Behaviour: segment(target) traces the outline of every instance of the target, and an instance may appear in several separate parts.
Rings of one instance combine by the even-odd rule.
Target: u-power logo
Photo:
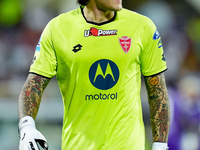
[[[113,61],[106,59],[101,59],[92,64],[89,71],[89,79],[92,85],[96,88],[102,90],[106,90],[110,89],[114,86],[115,86],[118,81],[119,77],[119,71],[118,67]],[[116,100],[117,98],[117,92],[113,93],[106,94],[102,93],[97,93],[93,95],[92,94],[88,95],[85,96],[85,100]]]
[[[89,30],[85,30],[84,33],[85,38],[86,37],[93,36],[99,37],[97,36],[106,36],[117,35],[117,30],[113,29],[115,30],[107,30],[99,29],[91,27]]]

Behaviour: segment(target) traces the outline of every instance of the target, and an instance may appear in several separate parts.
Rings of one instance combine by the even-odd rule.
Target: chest
[[[141,46],[142,48],[141,42],[139,26],[135,26],[135,28],[129,26],[125,27],[120,24],[116,23],[104,26],[84,25],[73,23],[66,26],[60,26],[55,36],[53,41],[55,49],[57,62],[57,75],[59,80],[66,80],[66,76],[71,80],[82,85],[91,85],[99,89],[108,89],[114,86],[117,82],[121,82],[121,80],[128,80],[140,72],[140,62]]]
[[[56,52],[58,58],[63,59],[69,61],[79,61],[83,62],[91,60],[108,59],[114,61],[131,61],[136,60],[134,61],[139,61],[139,57],[141,50],[141,42],[139,36],[140,32],[136,32],[130,27],[126,27],[115,24],[107,26],[102,26],[90,25],[81,25],[69,24],[66,26],[63,25],[59,27],[58,31],[54,38],[55,39],[54,44]]]

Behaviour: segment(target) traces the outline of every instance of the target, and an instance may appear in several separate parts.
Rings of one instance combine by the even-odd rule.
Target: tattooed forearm
[[[152,77],[145,77],[145,82],[148,94],[149,103],[150,109],[150,117],[152,126],[153,140],[154,142],[158,141],[159,142],[167,142],[168,138],[169,126],[170,114],[169,109],[169,105],[168,94],[166,86],[164,74],[160,74]]]
[[[42,77],[38,75],[33,74],[29,74],[29,75],[22,89],[19,97],[18,106],[19,119],[20,119],[25,116],[32,116],[35,120],[38,111],[42,95],[42,94],[44,90],[48,84],[50,80],[50,79]]]

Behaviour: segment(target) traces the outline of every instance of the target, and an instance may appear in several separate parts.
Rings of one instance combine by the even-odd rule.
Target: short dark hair
[[[89,0],[77,0],[77,2],[81,5],[87,5]]]

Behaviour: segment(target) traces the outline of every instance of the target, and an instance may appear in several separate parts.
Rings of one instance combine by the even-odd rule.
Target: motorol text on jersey
[[[85,98],[86,102],[88,100],[111,100],[109,99],[113,100],[117,100],[117,91],[116,93],[108,94],[102,94],[102,93],[91,95],[86,95]]]
[[[85,30],[84,35],[85,37],[94,36],[106,36],[113,35],[117,35],[117,30],[106,30],[98,29],[91,27],[90,30]]]

